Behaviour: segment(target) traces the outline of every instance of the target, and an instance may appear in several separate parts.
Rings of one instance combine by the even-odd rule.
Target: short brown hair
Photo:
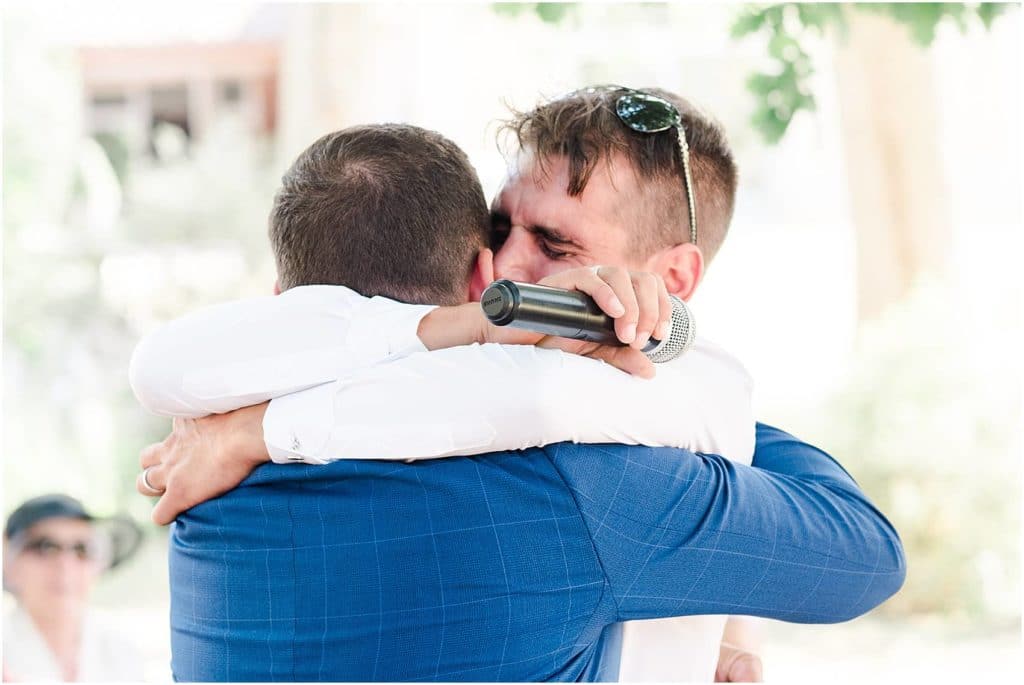
[[[489,215],[479,179],[468,158],[456,144],[436,132],[409,125],[385,124],[356,126],[322,136],[300,155],[283,177],[270,214],[269,229],[281,289],[314,284],[344,285],[367,296],[381,295],[408,302],[443,304],[463,303],[477,253],[486,246]]]
[[[626,157],[636,174],[642,191],[631,218],[640,221],[630,247],[638,257],[646,257],[660,248],[685,242],[689,239],[689,217],[675,132],[652,134],[635,132],[618,119],[614,102],[624,92],[620,89],[599,86],[582,90],[546,103],[528,112],[513,112],[513,119],[505,123],[502,130],[512,133],[520,149],[536,153],[541,172],[546,173],[546,163],[553,157],[567,157],[570,177],[567,191],[570,196],[581,195],[598,163],[608,163],[617,153]],[[680,96],[658,88],[636,89],[669,100],[680,112],[688,143],[697,217],[698,244],[709,262],[724,240],[733,212],[737,183],[737,169],[722,126]]]

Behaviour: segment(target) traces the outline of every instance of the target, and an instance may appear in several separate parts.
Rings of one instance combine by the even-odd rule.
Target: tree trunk
[[[857,246],[858,314],[861,321],[877,318],[888,304],[899,301],[920,278],[927,274],[942,278],[948,271],[952,234],[948,185],[944,173],[932,60],[927,50],[912,42],[906,28],[887,18],[861,12],[851,12],[848,38],[839,42],[835,62],[848,185]]]

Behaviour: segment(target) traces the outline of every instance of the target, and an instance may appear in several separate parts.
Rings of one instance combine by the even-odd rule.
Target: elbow
[[[874,591],[865,612],[877,607],[898,593],[905,583],[907,571],[907,564],[904,546],[896,530],[884,515],[877,511],[879,519],[879,562],[876,566],[879,570]]]
[[[144,409],[154,414],[165,416],[173,416],[181,413],[181,408],[174,402],[170,390],[174,380],[168,377],[165,365],[161,363],[161,357],[166,364],[166,356],[162,354],[150,336],[141,341],[136,347],[129,362],[128,373],[129,384],[136,399]]]
[[[878,597],[875,606],[879,605],[896,595],[905,583],[907,570],[906,558],[903,544],[895,530],[890,528],[890,535],[887,542],[890,549],[889,562],[889,570],[885,575],[878,593]]]
[[[907,571],[906,557],[903,545],[897,533],[886,520],[883,535],[879,542],[878,562],[869,576],[866,587],[860,582],[859,599],[851,604],[846,612],[839,617],[837,622],[848,621],[861,616],[873,610],[896,595],[905,583]]]
[[[158,384],[154,376],[148,339],[144,339],[136,347],[132,354],[128,369],[128,376],[129,384],[136,399],[144,408],[153,413],[159,413],[159,395],[154,391]]]

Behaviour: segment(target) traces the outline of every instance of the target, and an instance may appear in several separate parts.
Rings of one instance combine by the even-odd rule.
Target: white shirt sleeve
[[[420,459],[529,448],[564,441],[671,446],[712,453],[749,463],[753,455],[755,430],[751,401],[752,381],[741,364],[718,347],[698,338],[693,348],[677,360],[659,366],[654,380],[638,379],[596,360],[530,346],[476,345],[416,354],[350,373],[335,382],[272,400],[264,419],[265,439],[274,461],[299,460],[316,464],[339,458]]]
[[[204,308],[160,327],[141,341],[132,357],[129,372],[131,386],[140,403],[155,414],[192,417],[225,412],[335,380],[351,370],[368,366],[385,359],[426,350],[417,336],[419,321],[433,306],[407,304],[381,297],[367,298],[343,286],[301,286],[278,295],[246,299]]]

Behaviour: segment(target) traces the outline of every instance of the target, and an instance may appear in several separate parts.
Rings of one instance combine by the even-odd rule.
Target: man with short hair
[[[636,523],[643,527],[643,519],[646,517],[642,511],[626,517],[625,519],[617,520],[622,518],[622,512],[611,515],[609,521],[609,514],[617,508],[613,506],[611,509],[603,509],[603,513],[600,518],[601,524],[596,534],[592,528],[588,531],[581,531],[591,538],[591,544],[597,546],[597,558],[595,560],[602,567],[606,578],[601,582],[610,588],[611,597],[615,597],[616,608],[611,612],[611,615],[605,615],[604,612],[599,613],[606,616],[602,620],[608,620],[609,618],[621,619],[626,617],[652,617],[656,615],[672,615],[673,613],[694,613],[709,610],[709,607],[715,607],[719,610],[729,605],[729,597],[738,597],[744,601],[735,603],[733,606],[744,610],[742,612],[757,613],[762,615],[774,615],[778,617],[786,617],[786,613],[793,611],[793,613],[788,618],[807,619],[806,615],[801,614],[802,609],[798,607],[795,610],[793,605],[781,607],[774,604],[771,606],[757,605],[757,601],[749,605],[748,600],[757,600],[762,589],[761,583],[754,583],[752,586],[741,586],[741,592],[738,595],[732,593],[735,588],[724,588],[724,587],[698,588],[695,580],[684,597],[672,594],[672,588],[681,583],[680,576],[672,576],[672,569],[676,571],[685,571],[686,568],[712,568],[715,565],[715,555],[713,553],[709,559],[700,558],[699,564],[708,564],[704,566],[690,566],[696,557],[683,561],[681,557],[675,558],[672,549],[687,557],[695,552],[692,548],[683,554],[685,548],[684,540],[660,540],[656,545],[659,548],[666,548],[667,552],[658,552],[658,559],[665,563],[660,565],[659,563],[653,564],[654,566],[665,566],[658,568],[648,569],[646,562],[640,567],[631,567],[627,560],[633,555],[623,549],[614,547],[609,541],[598,541],[600,529],[608,525],[609,531],[615,531],[615,534],[625,534],[627,531],[636,534],[637,531],[625,529]],[[617,244],[622,247],[622,241],[625,237],[617,233],[611,233],[605,230],[603,234],[600,230],[588,237],[587,236],[573,238],[571,234],[566,234],[566,226],[568,226],[559,220],[552,221],[547,217],[543,222],[536,223],[524,223],[523,213],[529,208],[524,209],[517,202],[514,193],[517,190],[515,175],[512,182],[507,185],[496,206],[499,210],[504,210],[508,218],[508,239],[503,251],[517,246],[516,243],[523,244],[523,247],[529,248],[529,241],[543,251],[544,259],[550,263],[562,259],[571,260],[573,257],[579,257],[581,259],[593,258],[601,250],[614,249],[615,244],[608,242],[600,243],[600,237],[621,241]],[[580,509],[583,518],[581,520],[588,520],[588,514],[593,515],[593,513],[585,511],[590,505],[579,501],[579,496],[586,492],[592,495],[588,484],[581,481],[596,477],[601,479],[598,482],[604,482],[605,478],[600,476],[616,475],[620,484],[631,482],[633,487],[639,486],[642,483],[632,480],[636,474],[630,474],[628,469],[624,468],[625,464],[632,463],[629,457],[616,468],[603,462],[607,455],[607,449],[602,449],[602,458],[593,463],[590,460],[581,459],[578,451],[566,463],[560,463],[557,459],[548,461],[558,475],[556,481],[562,483],[573,494],[573,500]],[[597,642],[584,640],[587,646],[583,652],[573,652],[563,642],[555,642],[561,645],[555,652],[540,654],[537,650],[526,650],[524,653],[531,656],[522,661],[513,661],[511,664],[506,660],[504,647],[496,675],[493,671],[481,671],[474,669],[464,671],[439,671],[435,670],[434,677],[449,678],[467,673],[467,677],[482,677],[480,673],[489,674],[491,676],[513,678],[517,676],[502,672],[503,667],[512,667],[520,663],[531,662],[542,656],[549,656],[552,660],[552,670],[541,670],[541,671],[520,671],[513,668],[515,674],[521,677],[525,674],[531,677],[580,677],[601,675],[587,670],[574,669],[569,672],[561,670],[561,667],[558,667],[559,658],[571,654],[587,654],[585,659],[590,666],[593,662]],[[673,250],[677,251],[672,254],[661,254],[658,258],[663,260],[662,262],[669,265],[666,269],[666,282],[674,292],[679,292],[685,296],[692,292],[693,289],[700,278],[700,273],[703,271],[699,251],[694,249],[675,250],[681,246],[672,246],[662,252],[672,253]],[[858,521],[858,526],[866,526],[875,531],[881,531],[876,542],[887,547],[887,558],[889,561],[895,560],[896,568],[890,568],[884,574],[890,582],[901,573],[901,558],[898,549],[898,540],[895,547],[893,546],[894,535],[887,523],[882,524],[885,521],[873,509],[864,509],[864,503],[859,494],[854,495],[852,490],[847,489],[850,486],[850,482],[844,482],[842,489],[843,493],[837,496],[845,505],[849,497],[858,502],[850,512],[844,512],[844,515],[864,516],[867,513],[866,519]],[[632,310],[636,312],[636,323],[631,325],[641,330],[639,335],[629,330],[631,323],[627,322],[624,327],[620,327],[620,335],[625,340],[632,339],[635,344],[657,329],[660,321],[665,319],[657,314],[644,316],[640,301],[659,302],[661,294],[657,292],[657,283],[650,283],[649,281],[639,281],[645,286],[637,290],[642,291],[646,288],[646,292],[638,292],[635,301],[631,302],[627,300],[622,308],[625,310]],[[818,460],[811,459],[816,462],[824,457],[814,451],[812,448],[800,444],[787,437],[779,439],[772,434],[770,429],[761,429],[760,434],[764,438],[761,445],[762,448],[760,453],[763,457],[761,466],[773,467],[778,465],[775,462],[776,457],[796,458],[797,455],[800,459],[807,459],[810,455],[816,456]],[[646,512],[653,517],[650,520],[651,525],[660,530],[660,537],[672,539],[675,533],[666,530],[666,524],[676,520],[680,493],[665,493],[667,503],[677,503],[670,509],[658,510],[656,493],[642,495],[645,502],[654,502],[650,512]],[[717,469],[717,463],[709,465],[708,462],[701,462],[702,465],[713,467],[709,469],[709,473],[700,475],[698,478],[708,477],[714,480],[716,477],[731,481],[730,476],[735,476],[739,480],[733,484],[733,492],[742,491],[746,485],[741,484],[751,477],[751,485],[756,489],[768,484],[762,480],[767,474],[757,471],[743,471],[741,467],[733,467],[736,471]],[[595,207],[595,203],[602,198],[599,195],[592,194],[589,198],[587,193],[600,188],[599,183],[600,175],[592,177],[590,184],[585,182],[581,186],[581,199],[573,202],[579,202],[583,207]],[[641,599],[632,593],[633,586],[643,587],[646,583],[652,583],[652,592],[660,592],[659,599],[664,600],[671,595],[674,598],[670,603],[676,608],[669,609],[662,603],[653,600],[653,595],[646,600]],[[245,490],[261,484],[259,476],[263,471],[257,472],[247,483],[247,486],[235,491],[228,497],[216,502],[223,504],[225,502],[230,507],[232,498],[246,498]],[[435,315],[434,311],[443,313],[441,310],[433,310],[424,318],[422,309],[416,312],[422,320],[420,320],[420,329],[422,338],[425,331],[428,331],[431,325],[430,322],[437,322],[442,320],[441,315]],[[617,181],[619,187],[629,188],[630,175],[621,173],[616,177],[614,172],[614,157],[610,161],[612,163],[607,166],[608,173],[607,179],[610,182]],[[806,528],[801,528],[801,516],[796,516],[797,537],[808,536],[808,539],[802,540],[802,543],[809,543],[821,530],[814,531]],[[620,594],[622,592],[622,588],[615,589],[617,581],[612,576],[621,571],[625,573],[624,577],[631,577],[632,580],[627,589],[625,595]],[[720,502],[710,500],[703,503],[707,507],[723,507],[727,510],[731,506],[733,515],[738,514],[737,502]],[[651,456],[656,451],[645,451],[644,455],[654,460],[650,462],[645,462],[649,468],[651,464],[663,464],[666,473],[675,473],[679,475],[669,464],[675,464],[675,462],[658,462],[657,458]],[[485,285],[485,279],[477,279],[476,275],[468,276],[470,280],[464,284],[468,291],[479,290],[480,285]],[[616,206],[597,207],[603,209],[606,216],[615,211],[625,211],[629,209],[628,202]],[[395,350],[402,350],[401,344],[395,344],[397,342],[409,343],[408,339],[403,341],[385,340],[388,354],[393,354]],[[190,519],[191,517],[204,517],[204,512],[208,513],[210,504],[201,506],[190,512],[185,520]],[[530,175],[528,183],[521,187],[529,190],[529,183],[534,184],[534,189],[543,190],[544,185],[542,179]],[[521,595],[508,585],[508,573],[506,572],[506,593],[503,595],[508,602],[512,601],[512,597],[518,598]],[[443,589],[446,587],[462,587],[456,582],[454,585],[446,585],[451,579],[439,578],[441,588],[441,609],[447,605],[443,596]],[[761,494],[769,497],[770,500],[774,496],[769,494],[775,488],[781,485],[786,481],[782,479],[778,483],[772,480],[771,484],[767,486],[767,489]],[[701,608],[694,611],[693,607],[686,606],[687,598],[694,594],[694,600],[698,603],[707,600],[708,604],[700,604]],[[348,493],[346,497],[355,497],[357,499],[364,496],[364,501],[370,503],[370,509],[373,510],[373,496],[364,493],[358,496],[355,493]],[[600,274],[587,270],[573,277],[581,282],[587,277],[584,273],[589,273],[595,280],[600,280]],[[604,493],[604,506],[609,505],[607,499],[609,496],[613,503],[620,496],[620,490],[615,489],[614,493]],[[377,672],[376,666],[379,666],[379,661],[375,663],[375,671],[342,671],[341,673],[357,673],[366,676],[368,674],[377,677],[380,674]],[[566,172],[571,177],[573,171],[578,171],[579,167],[572,166],[572,155],[570,153],[566,162]],[[605,284],[604,286],[594,286],[590,285],[596,291],[603,287],[610,287],[609,290],[616,295],[624,290],[614,288],[615,285],[622,285],[615,282],[615,284]],[[383,318],[381,320],[391,316],[392,318],[403,314],[398,314],[398,309],[387,310],[386,308],[381,309]],[[850,537],[851,530],[840,526],[840,533],[844,534],[847,543],[853,544],[856,547],[856,543]],[[791,573],[786,574],[787,584],[792,582],[794,587],[800,586],[801,581]],[[615,269],[608,272],[611,274],[604,277],[616,282],[623,274]],[[446,658],[443,647],[440,647],[436,655],[438,668]],[[544,262],[540,259],[520,268],[544,268]],[[390,675],[397,674],[408,678],[411,674],[419,673],[413,668],[411,671],[388,672]],[[718,530],[728,530],[731,527],[730,521],[718,521]],[[840,476],[841,470],[835,473],[829,473],[827,480],[832,481],[840,477],[840,480],[845,480],[843,476]],[[739,515],[743,519],[744,524],[754,524],[754,527],[757,527],[757,522],[747,517],[745,513]],[[445,464],[467,464],[467,460],[464,459],[445,460]],[[495,517],[488,504],[486,508],[490,517],[490,526],[496,525]],[[553,167],[553,173],[547,179],[550,182],[558,179],[559,169]],[[317,479],[324,474],[308,474],[304,469],[301,477]],[[508,608],[508,627],[512,626],[513,609],[510,603]],[[836,465],[825,458],[821,464],[815,464],[813,472],[827,464]],[[459,466],[444,467],[446,469],[457,469],[448,475],[456,475],[455,481],[458,482]],[[471,312],[471,309],[457,308],[451,311],[457,311],[462,318],[467,318],[462,314]],[[588,248],[587,241],[591,239],[598,240],[596,248]],[[570,256],[565,248],[571,246],[580,252]],[[383,620],[383,609],[379,606],[377,611],[379,612],[372,614],[378,618]],[[188,546],[184,544],[197,544],[200,541],[188,539],[182,540],[182,545]],[[723,571],[731,569],[733,572],[743,564],[737,564],[736,566],[725,565]],[[529,491],[529,483],[535,482],[530,477],[521,483]],[[379,539],[374,531],[373,540],[375,549],[379,547]],[[163,459],[166,455],[161,457],[150,466],[171,461]],[[559,215],[557,212],[547,215],[556,219],[561,219],[565,217]],[[343,367],[350,360],[339,359],[335,361]],[[778,453],[778,447],[785,444],[783,452],[788,452],[786,456]],[[350,324],[352,329],[355,329],[354,322],[360,318],[353,315]],[[297,476],[281,475],[291,483]],[[470,463],[473,463],[479,476],[479,462],[468,460]],[[274,594],[270,588],[267,590],[271,605]],[[378,657],[380,653],[380,637],[384,634],[378,631]],[[302,306],[297,297],[289,304]],[[426,518],[431,519],[429,502],[426,510]],[[300,445],[293,445],[293,452],[301,452]],[[480,272],[480,261],[473,271],[474,275]],[[450,335],[452,327],[447,327],[442,335]],[[414,471],[419,476],[425,473],[430,473],[430,470]],[[162,483],[152,483],[144,480],[146,486],[156,484],[158,489]],[[295,386],[277,389],[286,391],[297,389]],[[281,245],[287,245],[287,243],[275,244],[275,251],[281,249]],[[346,467],[346,473],[351,476],[351,470],[355,466]],[[484,500],[486,500],[486,485],[480,481],[483,486]],[[358,588],[349,588],[347,592],[358,593]],[[759,572],[770,572],[770,564],[767,568],[762,568]],[[468,652],[461,657],[473,661]],[[411,664],[406,666],[419,667],[414,658]],[[580,470],[582,463],[587,463],[588,467],[583,471]],[[681,462],[692,466],[693,459]],[[630,316],[630,312],[628,311],[625,314],[620,314],[620,318]],[[619,351],[629,353],[630,348],[621,348]],[[695,184],[698,192],[701,186],[700,180]],[[570,194],[572,186],[567,183],[561,187],[568,187]],[[507,631],[504,646],[508,646],[508,633]],[[208,420],[211,422],[209,425],[214,425],[218,420],[215,419]],[[562,626],[562,637],[564,638],[566,625]],[[598,292],[593,293],[601,302],[600,296],[602,295]],[[654,577],[644,577],[650,570]],[[429,537],[433,538],[436,531],[432,529]],[[293,619],[301,620],[305,618],[293,615]],[[360,309],[358,313],[360,315],[373,312],[365,312]],[[610,467],[615,473],[604,473]],[[551,506],[551,494],[548,494],[548,504]],[[282,296],[281,300],[290,296],[287,292]],[[557,164],[563,161],[556,158],[553,163]],[[886,593],[893,590],[891,586],[887,586]],[[381,567],[379,557],[378,557],[378,574]],[[328,619],[326,613],[320,617],[324,620]],[[574,638],[576,644],[580,646],[579,638]],[[540,644],[553,644],[550,641],[543,641]],[[498,259],[502,259],[503,252],[499,252]],[[279,268],[282,262],[281,255],[279,254]],[[353,364],[367,359],[356,359]],[[499,456],[494,459],[504,464]],[[501,547],[501,537],[498,536],[499,548]],[[444,575],[438,566],[438,575]],[[291,661],[292,668],[295,668],[295,660]],[[455,318],[449,318],[447,322],[454,322]],[[875,550],[881,554],[882,546]],[[715,585],[713,581],[709,581],[709,587]],[[568,588],[577,587],[570,582]],[[824,576],[818,576],[818,581],[821,582]],[[564,593],[568,589],[563,587],[560,592]],[[386,203],[380,205],[381,210],[385,208]],[[504,561],[507,557],[503,557],[502,567],[505,568]],[[349,280],[346,282],[348,285],[355,285]],[[646,496],[650,495],[654,500],[648,500]],[[693,534],[694,530],[691,527],[688,533]],[[399,472],[388,471],[385,475]],[[466,511],[458,512],[465,517]],[[458,502],[455,505],[452,505],[458,511]],[[641,541],[646,533],[641,532]],[[697,210],[696,216],[700,216],[700,210]],[[550,587],[545,592],[551,592],[553,590]],[[682,564],[681,566],[673,566],[674,563]],[[651,141],[658,136],[650,136]],[[320,534],[325,534],[323,526]],[[837,531],[829,531],[829,536]],[[725,533],[727,538],[733,533]],[[796,599],[792,599],[797,604],[801,604]],[[353,614],[348,618],[363,614]],[[311,377],[306,378],[306,381],[312,381]],[[670,572],[667,578],[663,573]],[[250,412],[248,416],[255,416],[248,410],[246,412]],[[438,554],[436,548],[434,549],[434,555]],[[452,657],[458,658],[457,654],[452,654]],[[566,567],[564,570],[568,574],[569,569]],[[373,471],[374,467],[365,467]],[[264,538],[268,530],[264,529]],[[787,531],[787,534],[793,534],[793,531]],[[522,607],[528,606],[528,600]],[[672,544],[663,545],[664,541]],[[499,550],[499,557],[504,553]],[[664,584],[668,581],[669,583],[667,588]],[[288,610],[286,609],[286,618],[288,618]],[[500,219],[502,212],[497,213]],[[346,335],[351,335],[352,331],[349,331]],[[697,481],[689,481],[691,485]],[[726,556],[734,552],[726,552]],[[751,581],[753,576],[745,580]],[[811,474],[803,473],[804,477]],[[164,481],[171,485],[170,480]],[[613,461],[616,459],[613,456],[610,459]],[[880,520],[870,520],[877,517]],[[223,639],[228,639],[227,633]],[[707,517],[703,517],[703,520],[707,521]],[[848,572],[849,569],[844,570],[843,573]],[[556,246],[552,246],[550,243],[555,243]],[[559,540],[562,540],[560,531]],[[568,591],[571,599],[571,590]],[[479,619],[479,616],[474,616],[475,619]],[[718,540],[714,546],[717,548]],[[687,191],[692,191],[688,186]],[[595,216],[600,216],[600,211]],[[524,254],[529,254],[527,249]],[[270,644],[266,643],[269,650]],[[692,204],[690,206],[692,216]],[[427,490],[423,490],[426,496]],[[624,611],[624,607],[630,607]],[[481,670],[488,667],[480,667]],[[592,172],[595,167],[590,168]],[[515,254],[511,252],[504,254]],[[171,473],[169,469],[164,470]],[[621,299],[628,299],[622,296]],[[544,477],[541,478],[541,481],[544,481]],[[739,521],[732,521],[733,524]],[[814,552],[813,555],[821,552]],[[831,579],[832,582],[838,579]],[[324,628],[327,631],[326,623]],[[731,202],[729,209],[731,212]],[[298,385],[303,385],[304,383],[299,383]],[[355,472],[359,472],[357,467]],[[495,654],[490,654],[490,656],[495,656]],[[862,589],[866,592],[867,588]],[[295,608],[294,604],[290,607]],[[319,283],[318,280],[313,283]],[[699,538],[699,532],[696,537]],[[371,257],[368,253],[366,256]],[[718,548],[721,553],[722,549]],[[294,378],[290,382],[294,382]]]
[[[504,128],[513,136],[516,152],[509,176],[492,205],[492,249],[496,250],[495,271],[505,278],[533,283],[573,265],[608,264],[661,275],[670,293],[688,300],[724,241],[733,213],[739,173],[722,127],[680,96],[656,87],[635,91],[615,87],[584,89],[516,115]],[[720,617],[689,617],[672,621],[631,623],[626,629],[623,662],[625,679],[709,681],[719,652],[724,620]],[[760,680],[760,660],[751,653],[750,624],[731,618],[718,674],[727,680]],[[645,116],[644,107],[663,117],[653,128],[661,128],[675,120],[674,107],[685,135],[677,141],[676,131],[637,132],[622,118]],[[672,662],[652,663],[639,655],[652,653],[651,645],[665,644],[669,638],[675,643]],[[677,142],[685,139],[685,154]]]
[[[504,277],[534,281],[570,266],[593,263],[644,266],[668,279],[669,291],[687,298],[724,241],[732,217],[738,180],[737,167],[721,126],[678,95],[654,87],[638,91],[616,87],[584,89],[516,115],[503,129],[515,138],[515,151],[509,176],[494,202],[496,269]],[[649,106],[663,130],[638,132],[623,120],[623,113]],[[525,249],[503,249],[509,240],[529,237]],[[684,135],[678,139],[672,121],[679,121]]]
[[[414,127],[394,125],[355,126],[321,138],[302,153],[283,178],[269,218],[269,236],[276,260],[279,290],[285,290],[299,285],[360,283],[360,294],[446,305],[460,304],[466,301],[465,281],[487,241],[488,211],[476,174],[462,150],[438,133]],[[427,252],[421,245],[435,243],[443,248]],[[399,243],[393,239],[400,232],[409,240]],[[337,225],[344,225],[344,232],[333,230]],[[397,185],[407,192],[392,192]]]

